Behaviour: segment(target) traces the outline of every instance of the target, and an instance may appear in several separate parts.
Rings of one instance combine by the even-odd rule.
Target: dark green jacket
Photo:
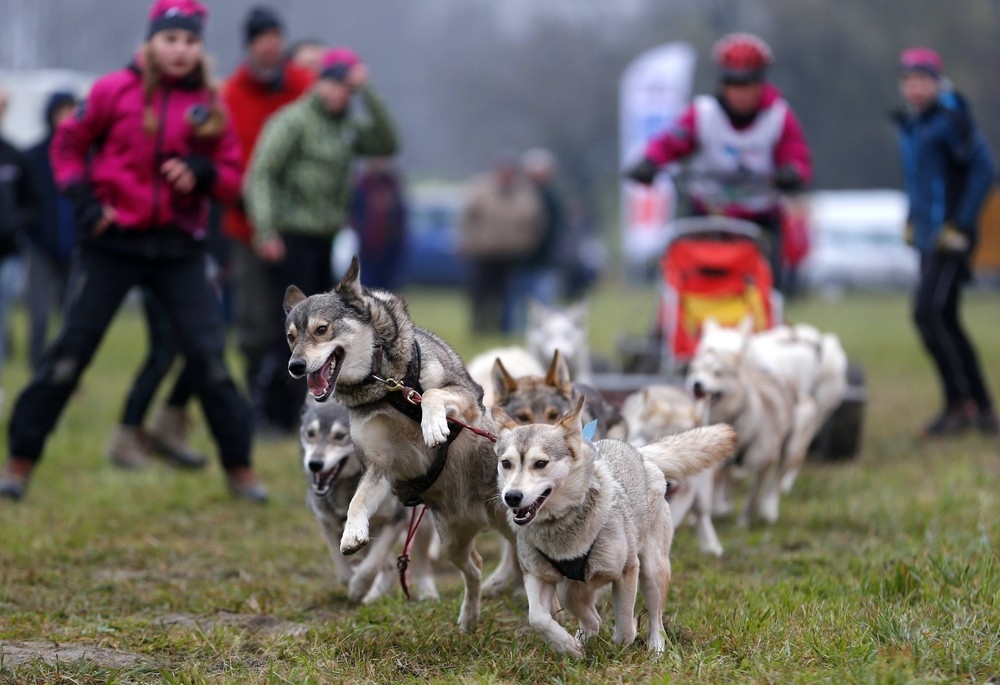
[[[358,91],[371,118],[361,118],[350,115],[335,117],[327,111],[315,93],[311,93],[280,111],[266,124],[255,148],[244,183],[244,198],[253,227],[255,243],[260,244],[282,233],[294,233],[320,237],[333,237],[346,222],[351,186],[351,163],[356,156],[386,156],[395,154],[399,146],[394,124],[382,102],[369,86]]]

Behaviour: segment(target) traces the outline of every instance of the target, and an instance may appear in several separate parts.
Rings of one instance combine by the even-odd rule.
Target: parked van
[[[810,250],[799,270],[801,280],[810,289],[825,291],[842,291],[846,289],[901,289],[913,287],[918,279],[919,261],[915,250],[906,244],[903,237],[908,208],[906,195],[900,190],[852,190],[848,191],[821,191],[810,194],[808,205]]]

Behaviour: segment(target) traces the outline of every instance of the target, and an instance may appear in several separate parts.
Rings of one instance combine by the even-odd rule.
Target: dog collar
[[[553,559],[536,547],[536,551],[558,571],[562,575],[568,579],[578,581],[585,582],[590,556],[596,543],[596,538],[586,553],[576,558],[560,560]]]

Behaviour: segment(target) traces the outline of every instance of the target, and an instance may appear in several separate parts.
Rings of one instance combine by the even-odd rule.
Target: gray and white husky
[[[529,622],[557,652],[583,657],[583,639],[598,635],[601,619],[596,607],[599,591],[610,582],[615,615],[614,642],[629,645],[636,637],[634,608],[637,591],[641,590],[649,617],[648,649],[657,654],[665,649],[662,614],[671,576],[669,556],[674,528],[666,498],[668,481],[676,481],[713,467],[732,452],[736,435],[729,426],[717,425],[676,434],[638,449],[616,439],[591,443],[583,439],[581,417],[584,398],[555,425],[537,424],[519,426],[498,407],[490,409],[500,429],[500,439],[496,446],[498,482],[510,522],[517,529],[517,548],[529,604]],[[575,638],[554,617],[555,599],[581,622]]]
[[[581,383],[591,383],[593,379],[592,363],[590,356],[588,322],[588,306],[586,302],[581,302],[565,308],[545,305],[533,299],[529,304],[526,332],[526,345],[528,350],[543,365],[548,364],[557,350],[567,359],[573,381]]]
[[[370,543],[370,519],[391,493],[405,503],[423,502],[432,511],[444,554],[459,570],[466,585],[458,622],[464,630],[471,630],[479,619],[482,584],[482,562],[472,543],[478,532],[493,527],[512,541],[514,537],[497,494],[495,463],[491,442],[450,420],[456,419],[478,428],[483,422],[482,390],[469,376],[456,352],[435,334],[415,326],[401,297],[388,292],[367,289],[360,284],[360,269],[356,258],[333,291],[308,297],[292,285],[285,294],[286,333],[291,352],[288,368],[292,376],[305,377],[311,394],[320,402],[332,397],[347,407],[355,450],[364,470],[349,507],[339,550],[349,556]],[[415,390],[422,396],[417,404],[417,397],[403,387]]]
[[[308,480],[307,504],[316,517],[335,568],[337,580],[348,588],[348,598],[353,602],[371,603],[386,594],[397,579],[394,546],[407,529],[408,521],[406,508],[393,499],[387,500],[372,517],[372,530],[377,531],[373,543],[362,560],[355,566],[341,553],[340,546],[349,504],[361,479],[362,469],[352,443],[347,409],[333,400],[321,404],[307,397],[302,414],[300,428],[300,441],[302,465]],[[438,595],[434,581],[431,549],[434,543],[433,523],[426,519],[419,527],[413,541],[411,576],[415,599],[437,599]]]

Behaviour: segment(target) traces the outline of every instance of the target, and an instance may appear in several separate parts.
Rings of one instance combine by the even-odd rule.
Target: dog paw
[[[581,641],[572,637],[567,634],[566,639],[553,644],[554,649],[558,652],[564,654],[580,659],[584,658],[584,647]]]
[[[427,446],[432,447],[445,443],[450,431],[444,406],[434,402],[429,403],[425,400],[422,404],[422,413],[421,425],[424,441]]]
[[[367,531],[354,531],[346,530],[341,541],[341,553],[346,556],[351,555],[359,551],[369,543],[369,539]]]
[[[649,652],[656,654],[662,654],[665,650],[665,639],[661,633],[657,632],[655,635],[651,634],[648,639],[647,646]]]
[[[419,601],[437,601],[440,597],[435,584],[433,578],[426,578],[418,581],[413,592],[415,599]]]

